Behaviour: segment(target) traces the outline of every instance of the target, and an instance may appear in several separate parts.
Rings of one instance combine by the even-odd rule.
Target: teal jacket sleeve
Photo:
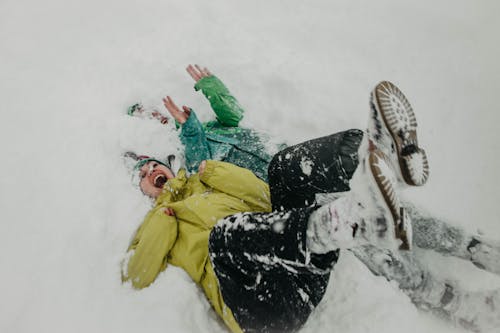
[[[217,119],[223,126],[230,127],[237,127],[243,116],[244,110],[240,105],[236,98],[232,95],[226,87],[217,77],[212,75],[212,76],[205,77],[198,81],[195,86],[195,90],[197,91],[201,90],[209,101],[214,112],[215,112]]]
[[[181,141],[185,146],[185,152],[186,168],[191,172],[196,172],[201,161],[208,159],[211,159],[211,154],[207,139],[206,140],[205,132],[202,125],[193,110],[186,122],[182,126],[180,136]]]

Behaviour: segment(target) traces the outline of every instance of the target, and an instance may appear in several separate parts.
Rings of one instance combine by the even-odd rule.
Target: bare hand
[[[170,96],[165,96],[167,97],[163,98],[163,102],[165,107],[172,116],[178,123],[183,124],[186,122],[190,115],[191,110],[189,107],[185,106],[182,107],[183,111],[181,111],[171,98]]]
[[[169,216],[175,216],[175,213],[173,209],[171,208],[165,208],[164,211],[165,214]]]
[[[206,166],[206,160],[205,160],[201,162],[198,169],[199,176],[201,176],[205,170]]]
[[[207,77],[212,75],[212,74],[206,67],[202,68],[198,65],[194,65],[194,66],[190,64],[186,69],[187,71],[193,79],[197,82],[204,77]]]

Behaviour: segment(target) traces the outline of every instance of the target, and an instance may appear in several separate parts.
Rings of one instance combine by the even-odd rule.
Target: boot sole
[[[385,174],[387,172],[393,172],[389,170],[388,162],[386,162],[386,156],[377,149],[369,154],[368,160],[372,176],[380,192],[384,199],[386,206],[390,213],[393,219],[393,226],[386,226],[393,230],[393,237],[402,241],[399,247],[402,250],[410,250],[412,242],[412,230],[411,221],[404,210],[399,201],[396,194],[395,186]]]
[[[383,81],[378,84],[372,92],[372,101],[376,111],[381,117],[392,138],[395,145],[395,149],[398,159],[401,175],[405,183],[412,186],[420,186],[426,183],[429,175],[429,166],[425,151],[418,147],[417,132],[417,123],[415,115],[409,102],[402,92],[393,84],[387,81]]]

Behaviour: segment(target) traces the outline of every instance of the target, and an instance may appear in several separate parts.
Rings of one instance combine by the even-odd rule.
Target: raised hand
[[[183,124],[186,122],[190,115],[191,110],[189,107],[185,106],[182,107],[182,112],[179,108],[174,102],[170,96],[166,96],[166,97],[162,99],[165,107],[171,115],[178,123]]]
[[[207,77],[212,75],[212,74],[206,67],[202,68],[198,65],[194,65],[194,66],[190,64],[186,69],[187,71],[193,79],[197,82],[204,77]]]

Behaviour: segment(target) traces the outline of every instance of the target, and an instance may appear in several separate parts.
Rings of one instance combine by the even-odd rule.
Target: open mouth
[[[167,181],[167,177],[165,175],[161,174],[160,174],[156,176],[153,181],[154,186],[158,188],[163,188],[164,185]]]

